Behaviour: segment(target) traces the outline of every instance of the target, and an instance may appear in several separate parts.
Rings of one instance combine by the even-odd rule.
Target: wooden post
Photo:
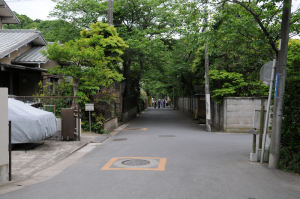
[[[260,123],[259,138],[259,149],[263,148],[262,147],[263,132],[264,124],[264,109],[265,109],[264,105],[261,106],[260,117]],[[263,104],[263,99],[262,102]]]
[[[77,129],[78,137],[78,141],[80,141],[81,137],[81,129],[80,126],[81,128],[80,121],[81,123],[80,112],[80,107],[78,103],[77,105]]]
[[[11,156],[12,146],[11,141],[12,137],[11,132],[12,134],[11,129],[11,121],[9,121],[9,144],[8,148],[9,150],[9,181],[13,180],[12,179],[12,154]]]
[[[252,148],[252,152],[253,154],[256,153],[256,135],[257,134],[253,133],[253,137]]]

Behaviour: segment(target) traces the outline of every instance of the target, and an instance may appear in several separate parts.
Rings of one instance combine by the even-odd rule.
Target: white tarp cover
[[[42,140],[53,135],[57,132],[57,121],[55,116],[53,113],[41,110],[24,103],[21,101],[9,98],[8,101],[8,118],[12,123],[12,144],[23,143],[30,143]]]

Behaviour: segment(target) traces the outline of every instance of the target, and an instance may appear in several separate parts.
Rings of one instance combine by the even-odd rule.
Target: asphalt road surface
[[[0,195],[0,199],[300,199],[300,177],[296,175],[277,170],[272,170],[257,163],[252,163],[247,160],[251,149],[251,135],[245,134],[217,133],[211,133],[201,130],[200,126],[180,112],[169,109],[149,109],[138,118],[130,122],[129,126],[120,133],[102,144],[97,146],[55,176],[43,182],[27,186],[19,190]]]

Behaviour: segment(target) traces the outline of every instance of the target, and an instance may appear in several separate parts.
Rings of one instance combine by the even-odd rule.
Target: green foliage
[[[80,37],[80,29],[73,24],[70,23],[62,20],[48,20],[44,21],[41,21],[38,23],[36,28],[41,32],[46,41],[51,42],[55,42],[60,41],[58,42],[64,43],[70,40],[76,39]]]
[[[103,127],[105,119],[103,115],[100,113],[93,112],[91,116],[91,128],[92,132],[98,133],[101,134],[105,134],[108,132],[104,131]],[[85,131],[89,131],[89,122],[88,118],[85,118],[82,122],[82,127]]]
[[[268,92],[268,87],[263,84],[260,82],[246,82],[244,79],[242,74],[234,72],[230,72],[215,70],[211,70],[209,74],[210,78],[211,98],[217,102],[221,102],[224,97],[232,96],[237,97],[261,96],[267,96]]]
[[[257,80],[259,70],[262,65],[273,58],[275,54],[272,50],[271,46],[268,45],[268,40],[260,29],[255,20],[250,13],[243,9],[239,5],[233,4],[225,4],[223,8],[221,8],[213,15],[213,19],[210,24],[211,31],[205,33],[204,38],[207,39],[209,46],[211,68],[219,70],[225,70],[229,72],[237,72],[242,74],[248,79]],[[274,33],[274,44],[279,33],[277,29]]]
[[[76,27],[74,23],[70,23],[66,21],[60,20],[33,20],[27,16],[25,15],[20,15],[16,13],[15,13],[18,18],[20,22],[20,24],[16,24],[4,25],[5,30],[6,29],[35,29],[39,30],[42,34],[46,41],[51,42],[53,42],[58,41],[63,43],[70,40],[75,39],[80,37],[80,28]]]
[[[17,14],[16,12],[13,13],[16,15],[20,22],[19,24],[15,24],[3,25],[3,28],[6,29],[33,29],[37,26],[38,20],[35,21],[30,18],[26,15],[21,14]]]
[[[82,84],[78,85],[83,89],[85,88],[88,90],[99,90],[99,87],[108,87],[116,81],[122,81],[122,75],[118,73],[117,69],[122,61],[120,57],[127,46],[123,40],[118,36],[114,28],[99,22],[95,24],[92,24],[89,30],[83,30],[81,33],[81,38],[76,40],[69,41],[62,45],[56,43],[47,47],[46,53],[49,59],[56,60],[59,64],[56,68],[51,71],[53,73],[73,77],[74,80],[78,81],[82,80]]]
[[[37,94],[36,92],[36,96],[72,96],[73,94],[72,85],[72,81],[67,81],[66,79],[62,79],[59,83],[47,83],[43,85],[41,81],[39,83],[39,90]],[[55,105],[55,113],[57,117],[60,117],[61,109],[70,107],[72,102],[72,99],[64,98],[41,98],[40,101],[43,105]]]
[[[54,9],[50,14],[51,16],[56,17],[65,21],[70,21],[75,24],[76,24],[77,27],[83,28],[87,28],[89,27],[91,23],[96,23],[101,16],[107,13],[107,5],[106,1],[100,0],[53,0],[56,4],[56,5]]]
[[[283,169],[295,172],[300,174],[300,100],[299,102],[300,96],[299,92],[294,91],[299,91],[300,87],[300,71],[297,72],[289,73],[286,83],[286,87],[285,91],[286,93],[284,97],[283,121],[282,128],[281,146],[280,157],[280,167]]]
[[[111,87],[113,83],[121,81],[123,79],[122,74],[119,73],[118,70],[122,61],[121,56],[124,50],[127,46],[123,40],[119,37],[115,28],[99,22],[95,24],[92,24],[88,30],[83,30],[81,33],[81,38],[69,41],[64,44],[60,44],[56,43],[47,47],[47,51],[45,53],[49,59],[55,60],[59,65],[53,69],[50,70],[51,73],[65,76],[72,77],[73,81],[73,94],[80,97],[77,101],[82,107],[87,103],[91,102],[98,103],[96,100],[105,100],[105,95],[98,95],[105,88]],[[93,112],[92,118],[93,122],[92,129],[97,132],[102,128],[105,116],[100,108],[96,108],[95,112]],[[85,128],[87,118],[84,114],[83,120]]]
[[[289,44],[289,48],[287,66],[287,75],[285,92],[284,101],[283,116],[282,131],[281,141],[280,162],[280,167],[283,169],[295,172],[300,174],[300,100],[300,93],[298,92],[300,89],[300,40],[290,40]]]

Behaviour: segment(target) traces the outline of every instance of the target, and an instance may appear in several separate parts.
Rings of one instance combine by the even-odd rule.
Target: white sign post
[[[85,111],[88,111],[89,113],[89,130],[91,133],[91,111],[94,111],[94,104],[85,104]]]

